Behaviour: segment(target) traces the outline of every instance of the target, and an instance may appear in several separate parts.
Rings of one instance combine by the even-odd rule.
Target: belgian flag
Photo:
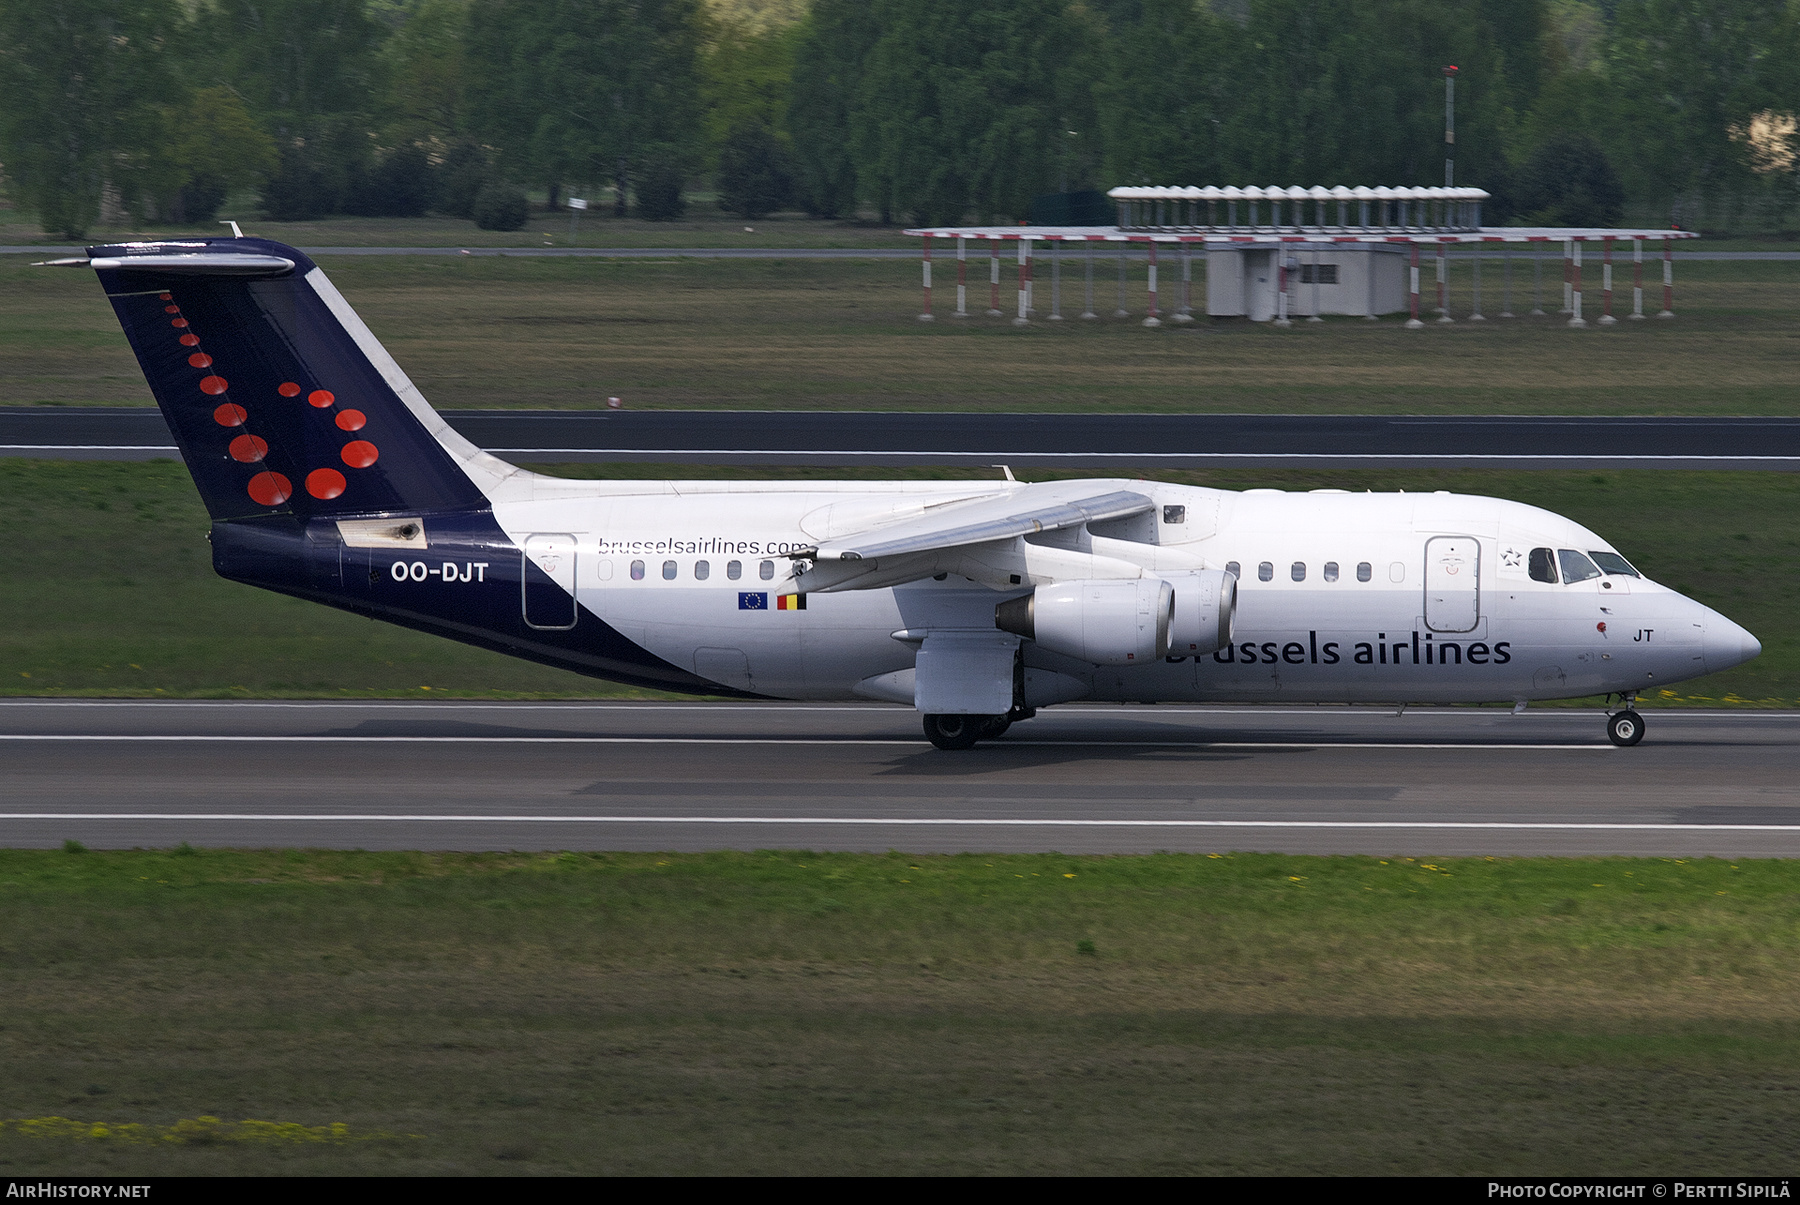
[[[806,594],[782,595],[777,597],[777,609],[784,611],[806,610]]]

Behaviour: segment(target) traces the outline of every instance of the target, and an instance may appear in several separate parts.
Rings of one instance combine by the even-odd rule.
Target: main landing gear
[[[1645,730],[1645,722],[1642,716],[1634,710],[1636,699],[1634,692],[1620,696],[1624,705],[1621,710],[1609,713],[1607,721],[1607,735],[1611,743],[1620,747],[1634,746],[1642,740]]]
[[[924,734],[937,749],[953,751],[971,749],[980,740],[997,738],[1005,733],[1016,719],[1028,719],[1035,714],[1035,709],[1024,710],[1016,709],[1012,713],[995,715],[928,714],[923,717]]]

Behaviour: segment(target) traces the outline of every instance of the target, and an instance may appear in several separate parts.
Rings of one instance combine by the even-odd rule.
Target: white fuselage
[[[573,593],[580,607],[660,658],[722,686],[787,699],[893,698],[878,684],[914,666],[918,632],[994,632],[995,604],[1045,581],[1231,568],[1239,578],[1235,631],[1226,649],[1123,667],[1084,664],[1024,642],[1025,663],[1062,684],[1040,704],[1078,697],[1118,701],[1247,700],[1438,702],[1537,699],[1645,691],[1737,664],[1761,649],[1748,632],[1709,608],[1626,570],[1581,580],[1536,581],[1531,573],[1532,549],[1612,553],[1610,544],[1578,524],[1536,507],[1497,499],[1441,493],[1233,492],[1140,481],[1115,483],[1155,499],[1158,511],[1119,523],[1059,531],[949,556],[943,574],[892,587],[807,593],[803,608],[784,609],[780,591],[797,570],[789,554],[841,534],[912,519],[947,504],[1006,495],[1008,483],[563,482],[537,477],[531,495],[494,503],[499,525],[540,568]]]

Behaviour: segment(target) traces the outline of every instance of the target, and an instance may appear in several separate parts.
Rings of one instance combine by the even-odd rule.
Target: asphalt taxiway
[[[912,711],[872,705],[665,703],[164,702],[15,700],[0,703],[0,846],[47,847],[72,838],[92,847],[247,846],[439,849],[758,849],[1096,852],[1269,850],[1392,855],[1515,855],[1800,856],[1800,712],[1650,712],[1648,737],[1632,750],[1607,745],[1596,711],[1451,708],[1076,706],[1052,709],[967,753],[941,753],[926,745]]]

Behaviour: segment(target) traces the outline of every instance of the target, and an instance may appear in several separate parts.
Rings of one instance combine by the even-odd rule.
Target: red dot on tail
[[[264,459],[268,450],[268,444],[261,438],[248,434],[242,434],[233,439],[229,446],[229,454],[236,460],[243,463],[256,463]]]
[[[345,445],[341,453],[344,463],[354,468],[366,468],[376,463],[379,454],[375,445],[365,440],[357,440]]]
[[[191,334],[184,334],[180,337],[179,341],[181,345],[190,347],[198,345],[198,337],[190,333]]]
[[[290,398],[298,396],[301,391],[299,384],[292,382],[285,382],[278,386],[278,392],[280,396]]]
[[[202,392],[211,395],[223,394],[229,386],[227,380],[221,376],[209,375],[201,379],[199,386]]]
[[[341,412],[336,416],[335,423],[341,429],[348,432],[360,430],[366,425],[366,417],[360,410],[348,409]]]
[[[171,326],[178,328],[184,328],[189,325],[188,320],[182,317],[177,317],[171,320]]]
[[[307,400],[313,407],[324,408],[331,406],[336,401],[333,393],[327,390],[315,390],[308,394]]]
[[[159,294],[159,299],[166,301],[172,300],[172,294],[166,292]]]
[[[248,483],[247,490],[252,499],[263,506],[275,506],[287,500],[292,494],[291,482],[281,474],[268,471],[257,473]]]
[[[171,304],[166,306],[165,307],[165,313],[174,314],[180,313],[180,309],[177,305]]]
[[[213,417],[218,424],[227,428],[240,426],[247,420],[247,413],[242,407],[232,403],[228,403],[218,406],[213,413]]]
[[[346,487],[346,480],[342,473],[330,468],[320,468],[311,472],[306,479],[306,487],[309,494],[316,498],[323,500],[333,499],[341,495]]]
[[[205,368],[210,366],[213,362],[212,357],[204,353],[197,352],[189,356],[188,361],[191,366],[197,368]]]

